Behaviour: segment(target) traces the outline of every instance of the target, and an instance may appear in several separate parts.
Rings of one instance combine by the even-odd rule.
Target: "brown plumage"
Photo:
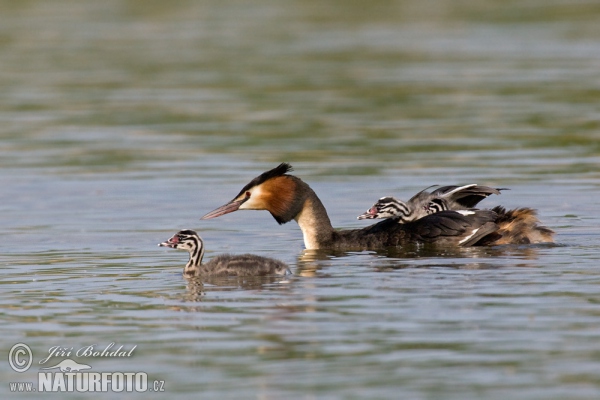
[[[223,276],[249,276],[284,275],[291,274],[287,265],[281,261],[270,258],[249,254],[235,255],[225,254],[214,257],[207,263],[202,264],[204,249],[203,241],[195,231],[189,230],[182,230],[166,241],[159,244],[161,246],[189,251],[190,258],[184,269],[184,275],[189,277],[196,276],[208,277]]]
[[[211,219],[238,210],[268,210],[279,224],[283,224],[295,219],[303,232],[305,247],[309,249],[374,249],[416,243],[429,243],[437,245],[468,246],[479,244],[487,245],[524,242],[526,237],[531,243],[552,240],[552,231],[533,222],[529,213],[499,210],[476,210],[442,211],[401,225],[392,220],[386,220],[362,229],[342,230],[334,230],[323,204],[311,188],[299,178],[286,174],[293,169],[288,163],[282,163],[277,167],[262,174],[247,184],[233,200],[205,215],[201,219]]]
[[[503,206],[497,206],[492,209],[498,216],[495,222],[499,227],[495,234],[485,238],[478,244],[482,245],[523,244],[542,243],[553,242],[554,231],[544,226],[540,225],[536,210],[529,208],[520,208],[507,211]]]

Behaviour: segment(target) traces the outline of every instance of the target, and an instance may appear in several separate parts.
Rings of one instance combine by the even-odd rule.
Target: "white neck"
[[[197,237],[196,240],[196,246],[189,252],[190,258],[188,262],[185,267],[184,272],[186,273],[190,273],[194,271],[201,265],[204,253],[204,247],[203,242],[201,238]]]
[[[330,239],[333,228],[324,207],[316,195],[307,197],[301,210],[295,218],[303,234],[304,243],[307,250],[314,249],[318,249]]]

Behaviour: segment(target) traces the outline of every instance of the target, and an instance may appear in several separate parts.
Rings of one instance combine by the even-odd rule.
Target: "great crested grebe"
[[[292,274],[286,264],[280,261],[270,258],[263,257],[251,254],[235,255],[224,254],[213,258],[207,263],[202,264],[204,249],[203,241],[195,231],[189,230],[182,230],[166,241],[157,245],[171,248],[185,250],[189,252],[190,258],[184,269],[184,275],[189,277],[194,276],[248,276],[285,275]]]
[[[447,186],[441,187],[431,193],[427,192],[430,187],[423,190],[411,198],[407,203],[390,196],[382,197],[366,212],[358,216],[357,219],[380,219],[393,218],[399,223],[406,223],[426,216],[438,212],[448,210],[461,210],[470,209],[474,207],[482,200],[493,194],[499,195],[501,190],[508,190],[503,188],[496,189],[491,187],[474,184],[460,186]]]
[[[268,210],[280,225],[295,219],[302,230],[306,249],[373,249],[417,243],[431,243],[439,245],[467,246],[512,243],[530,243],[551,242],[553,231],[539,225],[533,209],[521,209],[506,212],[502,207],[494,211],[483,210],[441,211],[405,224],[399,224],[395,221],[388,219],[362,229],[342,230],[335,230],[321,201],[310,187],[296,176],[286,174],[293,169],[289,164],[283,163],[273,169],[263,173],[248,183],[233,200],[203,216],[202,219],[210,219],[239,210]]]

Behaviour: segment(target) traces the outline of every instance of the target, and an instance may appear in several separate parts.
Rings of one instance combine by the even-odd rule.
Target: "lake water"
[[[350,2],[346,1],[125,1],[81,2],[63,1],[0,2],[0,231],[1,387],[4,399],[11,395],[9,382],[38,382],[38,373],[66,358],[92,366],[91,371],[146,372],[150,381],[164,382],[165,393],[106,393],[108,398],[222,398],[595,399],[600,397],[600,11],[597,1],[456,2],[447,0]],[[437,251],[401,251],[348,253],[311,253],[303,250],[302,235],[295,222],[280,227],[267,212],[239,212],[204,222],[198,218],[232,198],[251,178],[286,160],[322,199],[336,228],[365,227],[356,217],[384,194],[406,199],[428,185],[477,183],[512,189],[485,201],[480,206],[535,207],[544,223],[557,232],[555,245]],[[287,261],[294,275],[287,279],[227,279],[187,282],[181,275],[187,254],[155,246],[183,228],[197,229],[205,240],[208,258],[221,253],[255,253]],[[40,366],[52,346],[76,350],[90,346],[103,350],[111,343],[133,351],[129,358],[56,356]],[[6,360],[16,342],[29,345],[34,361],[28,372],[16,373]],[[56,398],[96,398],[99,394],[59,393]],[[38,399],[49,394],[21,393],[14,397]]]

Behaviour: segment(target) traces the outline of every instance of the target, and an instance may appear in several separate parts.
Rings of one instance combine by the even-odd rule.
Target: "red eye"
[[[246,190],[245,195],[247,198],[251,196],[251,194],[248,190],[247,192]]]

